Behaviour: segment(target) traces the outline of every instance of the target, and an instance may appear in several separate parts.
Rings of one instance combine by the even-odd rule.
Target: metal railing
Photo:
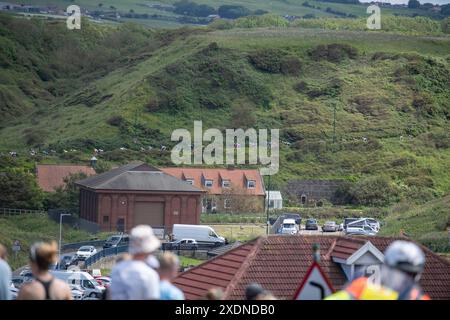
[[[12,208],[0,208],[0,216],[10,216],[26,214],[46,214],[46,212],[42,210],[21,209]]]
[[[90,266],[105,257],[117,255],[121,253],[128,252],[128,245],[124,245],[126,246],[121,246],[110,248],[106,248],[100,251],[88,258],[84,261],[84,268],[86,268]]]

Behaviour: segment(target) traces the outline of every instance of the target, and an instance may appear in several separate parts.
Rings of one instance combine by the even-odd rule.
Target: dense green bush
[[[249,58],[254,67],[262,71],[273,73],[282,73],[288,75],[299,75],[301,68],[301,61],[297,57],[293,56],[287,56],[282,50],[276,49],[260,49],[249,54]]]
[[[362,179],[355,184],[350,190],[350,194],[354,196],[354,202],[357,204],[371,206],[379,206],[379,207],[388,205],[392,203],[397,199],[398,195],[398,189],[389,178],[382,176],[374,176]]]
[[[310,57],[315,60],[326,60],[337,63],[347,58],[354,59],[358,56],[358,51],[356,48],[346,44],[333,43],[333,44],[324,45],[320,45],[308,51]]]
[[[30,209],[41,209],[43,196],[42,192],[38,186],[35,177],[31,174],[23,171],[15,170],[8,170],[0,173],[0,208],[7,208]]]

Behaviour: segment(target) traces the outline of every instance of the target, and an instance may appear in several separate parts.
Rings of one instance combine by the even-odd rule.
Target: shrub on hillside
[[[315,60],[325,60],[336,63],[340,62],[347,58],[354,59],[358,56],[358,52],[356,48],[346,44],[332,43],[334,44],[323,45],[319,45],[314,48],[309,50],[308,53],[311,58]]]
[[[305,81],[301,81],[295,84],[294,83],[293,89],[298,92],[300,93],[304,93],[305,92],[309,89],[308,85]]]
[[[115,115],[115,116],[110,117],[107,121],[108,124],[112,126],[120,126],[124,124],[124,119],[123,117],[119,115]]]
[[[0,174],[0,207],[5,208],[32,209],[38,209],[42,208],[42,192],[38,186],[35,177],[31,174],[24,172],[11,170]]]
[[[373,176],[366,178],[362,179],[355,184],[350,190],[350,192],[353,196],[356,204],[371,206],[386,206],[390,204],[396,200],[398,196],[398,189],[389,178],[382,176]]]
[[[249,54],[250,61],[253,65],[257,69],[271,73],[278,73],[281,71],[281,67],[282,59],[284,54],[281,50],[277,49],[270,48],[268,49],[261,49],[256,51]]]
[[[302,67],[301,61],[296,57],[292,56],[291,56],[284,58],[281,62],[280,69],[281,73],[288,75],[296,76],[299,75]]]

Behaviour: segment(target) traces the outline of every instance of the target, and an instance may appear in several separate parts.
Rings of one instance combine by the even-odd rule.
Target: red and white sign
[[[335,292],[329,280],[324,273],[317,262],[314,261],[308,270],[302,282],[296,292],[294,296],[294,300],[321,300]]]

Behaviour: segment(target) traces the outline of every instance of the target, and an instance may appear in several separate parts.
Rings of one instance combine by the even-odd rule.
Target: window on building
[[[274,200],[270,200],[269,203],[269,208],[274,208],[274,202],[275,204]]]
[[[230,188],[231,185],[230,180],[222,180],[222,187],[226,188]]]
[[[256,182],[253,180],[248,180],[247,183],[247,188],[252,189],[254,189],[256,186]]]
[[[194,179],[187,179],[185,180],[188,184],[193,185],[194,183]]]
[[[204,184],[205,186],[206,187],[211,188],[213,185],[213,180],[205,180]]]
[[[227,209],[231,208],[231,199],[225,199],[224,202],[224,208]]]
[[[104,216],[103,217],[103,223],[105,224],[109,223],[109,217],[110,216],[106,215]]]

